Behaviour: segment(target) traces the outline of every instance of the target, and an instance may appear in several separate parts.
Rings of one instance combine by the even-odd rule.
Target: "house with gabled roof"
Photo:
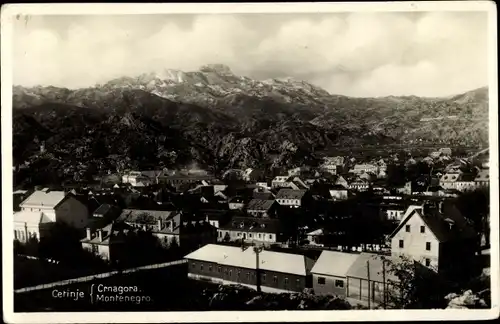
[[[474,180],[476,187],[484,187],[489,186],[490,178],[489,173],[489,169],[481,169],[476,176]]]
[[[275,216],[277,204],[274,199],[270,200],[252,199],[248,204],[246,208],[247,214],[254,217],[263,218],[271,218]]]
[[[14,222],[14,237],[23,243],[33,237],[39,239],[50,234],[50,228],[55,223],[63,223],[77,229],[82,229],[88,224],[89,216],[87,206],[71,194],[67,194],[62,191],[51,191],[47,188],[35,191],[22,202],[19,205],[21,210],[13,214]]]
[[[114,221],[104,226],[89,226],[86,230],[86,237],[80,240],[83,249],[85,249],[99,256],[108,261],[114,261],[120,258],[124,252],[125,236],[131,229],[126,225],[122,223],[115,223]]]
[[[390,236],[391,240],[391,253],[394,258],[403,255],[412,259],[436,271],[441,271],[450,267],[455,266],[473,259],[477,240],[477,234],[467,223],[465,219],[453,202],[447,201],[443,201],[438,203],[426,203],[422,205],[414,206],[409,206],[402,220]]]
[[[359,256],[359,254],[346,253],[342,252],[324,250],[314,265],[311,271],[312,275],[312,281],[314,293],[319,295],[326,294],[330,294],[345,297],[347,294],[347,284],[346,276],[349,269]]]
[[[279,220],[275,219],[238,216],[234,216],[230,221],[218,228],[218,241],[235,241],[242,240],[248,242],[271,244],[283,241],[283,236],[281,224]]]
[[[276,202],[282,206],[292,207],[294,208],[298,208],[304,205],[304,200],[307,196],[306,195],[308,191],[306,190],[298,190],[282,188],[278,193],[276,197]]]

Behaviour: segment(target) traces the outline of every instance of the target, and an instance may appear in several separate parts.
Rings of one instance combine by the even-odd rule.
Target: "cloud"
[[[126,75],[132,76],[147,72],[171,68],[187,71],[194,70],[207,63],[222,63],[230,66],[235,73],[257,78],[265,78],[289,76],[314,83],[333,93],[357,96],[409,95],[437,96],[458,93],[488,84],[487,49],[487,13],[442,13],[422,13],[417,17],[402,13],[363,13],[320,15],[289,15],[279,18],[264,15],[249,20],[239,15],[203,15],[180,18],[166,15],[161,17],[133,16],[129,18],[111,16],[105,17],[76,17],[57,24],[54,18],[46,17],[42,20],[16,26],[14,38],[14,83],[30,86],[41,84],[74,88],[88,86]]]

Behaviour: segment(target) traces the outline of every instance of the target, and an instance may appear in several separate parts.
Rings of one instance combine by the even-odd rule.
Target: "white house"
[[[279,188],[286,187],[290,186],[290,182],[292,181],[292,177],[288,176],[276,176],[272,181],[271,186],[274,190],[274,188]]]
[[[86,205],[81,202],[71,194],[66,194],[62,191],[51,191],[47,189],[34,192],[19,205],[21,211],[14,213],[14,237],[21,242],[26,242],[30,237],[41,238],[49,235],[51,226],[55,223],[64,223],[74,228],[81,229],[87,226],[89,218],[89,214]]]
[[[346,200],[348,197],[348,189],[340,185],[334,185],[333,187],[329,189],[329,192],[333,200]]]
[[[334,251],[323,251],[311,271],[313,282],[313,287],[315,294],[330,294],[344,297],[346,296],[347,282],[346,276],[347,272],[360,255],[358,254],[353,254]]]
[[[423,264],[425,266],[437,271],[445,266],[448,266],[455,263],[466,262],[467,258],[475,253],[471,251],[474,247],[473,241],[476,235],[474,231],[468,226],[463,217],[453,205],[445,212],[443,208],[443,202],[438,205],[440,206],[430,207],[428,205],[410,206],[405,214],[403,219],[390,236],[391,240],[391,253],[394,258],[403,255]]]
[[[147,186],[153,183],[153,182],[149,176],[143,175],[143,173],[139,171],[132,171],[128,173],[127,173],[122,176],[122,183],[128,183],[135,187],[136,186],[141,186],[139,187]]]

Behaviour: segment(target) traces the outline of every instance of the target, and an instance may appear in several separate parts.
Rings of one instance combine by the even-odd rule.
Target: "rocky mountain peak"
[[[221,64],[206,64],[206,65],[201,66],[199,70],[202,72],[213,72],[224,75],[231,75],[233,74],[231,70],[227,65]]]

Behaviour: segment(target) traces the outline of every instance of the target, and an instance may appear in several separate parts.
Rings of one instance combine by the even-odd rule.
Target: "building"
[[[397,285],[400,279],[389,270],[390,265],[386,260],[396,261],[394,258],[370,253],[363,252],[356,258],[347,271],[346,276],[346,296],[348,301],[352,304],[359,303],[367,306],[369,300],[370,306],[380,305],[384,303],[384,296],[394,295],[399,293]]]
[[[258,188],[252,193],[252,197],[253,199],[264,200],[275,200],[275,197],[273,193],[269,191],[264,191],[259,188]]]
[[[357,179],[349,184],[349,188],[352,190],[361,191],[367,191],[370,187],[370,183],[368,180],[364,179]]]
[[[273,218],[275,215],[277,205],[275,200],[268,200],[252,199],[248,204],[246,210],[247,210],[247,214],[255,217],[262,218]]]
[[[298,167],[291,169],[287,170],[288,176],[298,176],[304,173],[304,172],[308,172],[310,169],[309,167],[305,166],[300,166],[302,167]]]
[[[371,164],[356,164],[350,171],[349,169],[349,173],[355,173],[353,174],[359,175],[365,173],[369,173],[378,174],[379,169],[378,166]]]
[[[443,174],[440,179],[439,184],[443,189],[457,189],[457,185],[456,183],[458,180],[461,173],[455,172],[449,172],[444,174]]]
[[[244,208],[245,204],[245,198],[244,198],[240,196],[238,196],[231,198],[229,201],[229,209],[232,210],[241,210]]]
[[[197,172],[182,170],[184,171],[171,171],[167,173],[164,173],[158,177],[159,183],[163,184],[167,184],[173,187],[177,188],[184,185],[198,183],[204,181],[210,182],[211,180],[215,179],[215,177],[205,172]]]
[[[249,168],[245,169],[242,175],[242,179],[245,181],[250,182],[255,182],[261,179],[263,172],[252,168]]]
[[[188,261],[188,278],[200,280],[206,280],[225,285],[242,285],[256,290],[259,284],[261,291],[271,293],[294,292],[302,292],[308,285],[313,261],[303,255],[262,250],[258,255],[253,248],[246,248],[209,244],[185,256]]]
[[[119,224],[112,222],[103,227],[91,228],[93,227],[87,227],[86,232],[86,237],[81,240],[82,248],[102,257],[104,260],[112,262],[120,258],[124,252],[125,236],[129,230],[124,224]]]
[[[324,234],[324,230],[321,228],[320,228],[307,233],[306,234],[306,238],[309,243],[307,244],[311,245],[320,246],[324,246],[323,241]]]
[[[332,251],[322,251],[322,252],[311,271],[312,275],[312,284],[314,293],[319,295],[330,294],[345,297],[347,296],[347,281],[346,276],[349,269],[359,256],[359,254],[355,254]]]
[[[401,255],[407,256],[433,270],[438,271],[465,263],[473,258],[475,251],[477,235],[473,229],[468,225],[463,217],[456,207],[452,203],[446,202],[441,202],[437,205],[432,205],[428,203],[416,206],[410,206],[405,214],[403,219],[390,236],[391,240],[391,253],[393,257],[397,257]]]
[[[276,202],[282,206],[285,206],[295,208],[303,207],[306,196],[307,191],[305,190],[282,189],[278,192],[278,193],[276,197]]]
[[[271,183],[271,188],[274,189],[286,187],[289,187],[290,185],[291,180],[292,182],[293,177],[289,176],[278,176],[274,178]]]
[[[349,188],[349,184],[347,180],[344,177],[340,176],[339,176],[335,182],[335,185],[339,185],[345,188]]]
[[[489,169],[483,169],[479,171],[474,180],[475,184],[475,185],[477,188],[490,186],[489,185]]]
[[[458,179],[455,183],[456,188],[451,188],[457,190],[461,192],[471,191],[475,189],[476,187],[475,176],[471,174],[463,173],[461,174],[460,174]]]
[[[122,183],[126,184],[127,183],[128,183],[134,187],[139,187],[148,186],[154,183],[152,179],[151,179],[147,176],[142,174],[142,172],[138,171],[130,171],[122,176]]]
[[[333,200],[344,200],[348,199],[348,189],[340,185],[334,185],[333,187],[329,189],[329,191],[330,195]]]
[[[273,219],[256,218],[252,217],[235,216],[227,223],[219,227],[217,231],[218,232],[217,239],[219,241],[236,241],[241,240],[248,242],[271,244],[277,243],[283,241],[283,234],[281,230],[281,225],[279,220]]]
[[[82,229],[86,227],[89,219],[89,215],[87,207],[72,194],[66,194],[62,191],[51,191],[47,189],[35,191],[19,205],[21,210],[13,214],[14,222],[14,237],[21,242],[25,242],[31,238],[39,239],[50,235],[50,229],[54,223],[63,223],[77,229]]]
[[[124,209],[118,219],[119,222],[123,222],[133,228],[150,232],[159,239],[165,245],[171,244],[174,240],[180,246],[197,247],[204,244],[216,242],[216,229],[204,220],[189,220],[179,212],[151,210]]]

